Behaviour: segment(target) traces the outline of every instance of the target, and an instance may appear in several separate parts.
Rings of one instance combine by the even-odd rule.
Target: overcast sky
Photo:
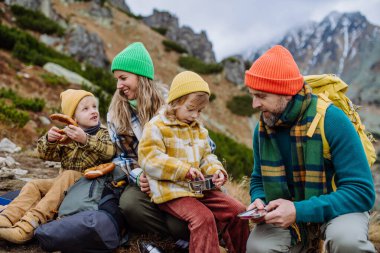
[[[150,0],[126,0],[127,5],[129,6],[134,14],[146,16],[152,14],[154,8],[160,10],[168,11],[178,17],[180,26],[186,25],[191,27],[198,34],[201,30],[205,30],[211,42],[218,61],[233,54],[245,52],[252,48],[256,48],[279,37],[292,27],[301,25],[309,21],[321,21],[326,15],[332,11],[347,12],[359,11],[366,16],[369,21],[374,24],[380,25],[380,0],[260,0]]]

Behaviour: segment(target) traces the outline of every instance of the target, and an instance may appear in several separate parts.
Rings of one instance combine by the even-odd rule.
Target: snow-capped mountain
[[[380,27],[372,24],[360,12],[346,13],[332,12],[319,23],[313,22],[291,30],[281,39],[275,43],[271,43],[252,53],[248,58],[251,62],[257,58],[268,49],[275,44],[281,44],[290,50],[304,75],[311,74],[334,73],[338,75],[344,80],[351,85],[349,94],[356,102],[367,103],[380,104]]]

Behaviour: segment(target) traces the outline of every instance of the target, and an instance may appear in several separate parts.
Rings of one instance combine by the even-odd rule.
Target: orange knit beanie
[[[253,89],[275,94],[286,95],[294,95],[299,92],[302,87],[304,82],[303,77],[300,73],[299,69],[290,52],[282,46],[276,45],[266,52],[253,63],[250,69],[245,72],[245,85]]]

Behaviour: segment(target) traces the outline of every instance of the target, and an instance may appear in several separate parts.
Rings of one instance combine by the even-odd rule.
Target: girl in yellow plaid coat
[[[177,75],[172,82],[168,96],[168,105],[146,124],[139,145],[138,151],[139,163],[148,177],[151,192],[150,196],[153,202],[158,204],[159,208],[187,222],[190,232],[190,252],[219,252],[217,228],[228,228],[223,237],[229,252],[244,252],[249,230],[247,221],[238,219],[236,215],[245,210],[245,206],[235,199],[218,190],[206,191],[202,194],[195,194],[189,190],[187,181],[196,178],[204,179],[204,175],[213,175],[212,180],[218,189],[227,181],[227,173],[215,155],[211,153],[211,149],[208,140],[208,132],[197,120],[201,112],[208,104],[210,91],[208,85],[197,73],[186,71]]]

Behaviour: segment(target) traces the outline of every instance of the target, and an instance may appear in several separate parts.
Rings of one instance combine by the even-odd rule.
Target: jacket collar
[[[187,126],[193,127],[197,125],[200,125],[200,122],[197,120],[196,120],[190,124],[185,123],[176,119],[173,121],[169,119],[165,116],[165,108],[164,108],[159,111],[159,116],[165,125],[172,126]]]

